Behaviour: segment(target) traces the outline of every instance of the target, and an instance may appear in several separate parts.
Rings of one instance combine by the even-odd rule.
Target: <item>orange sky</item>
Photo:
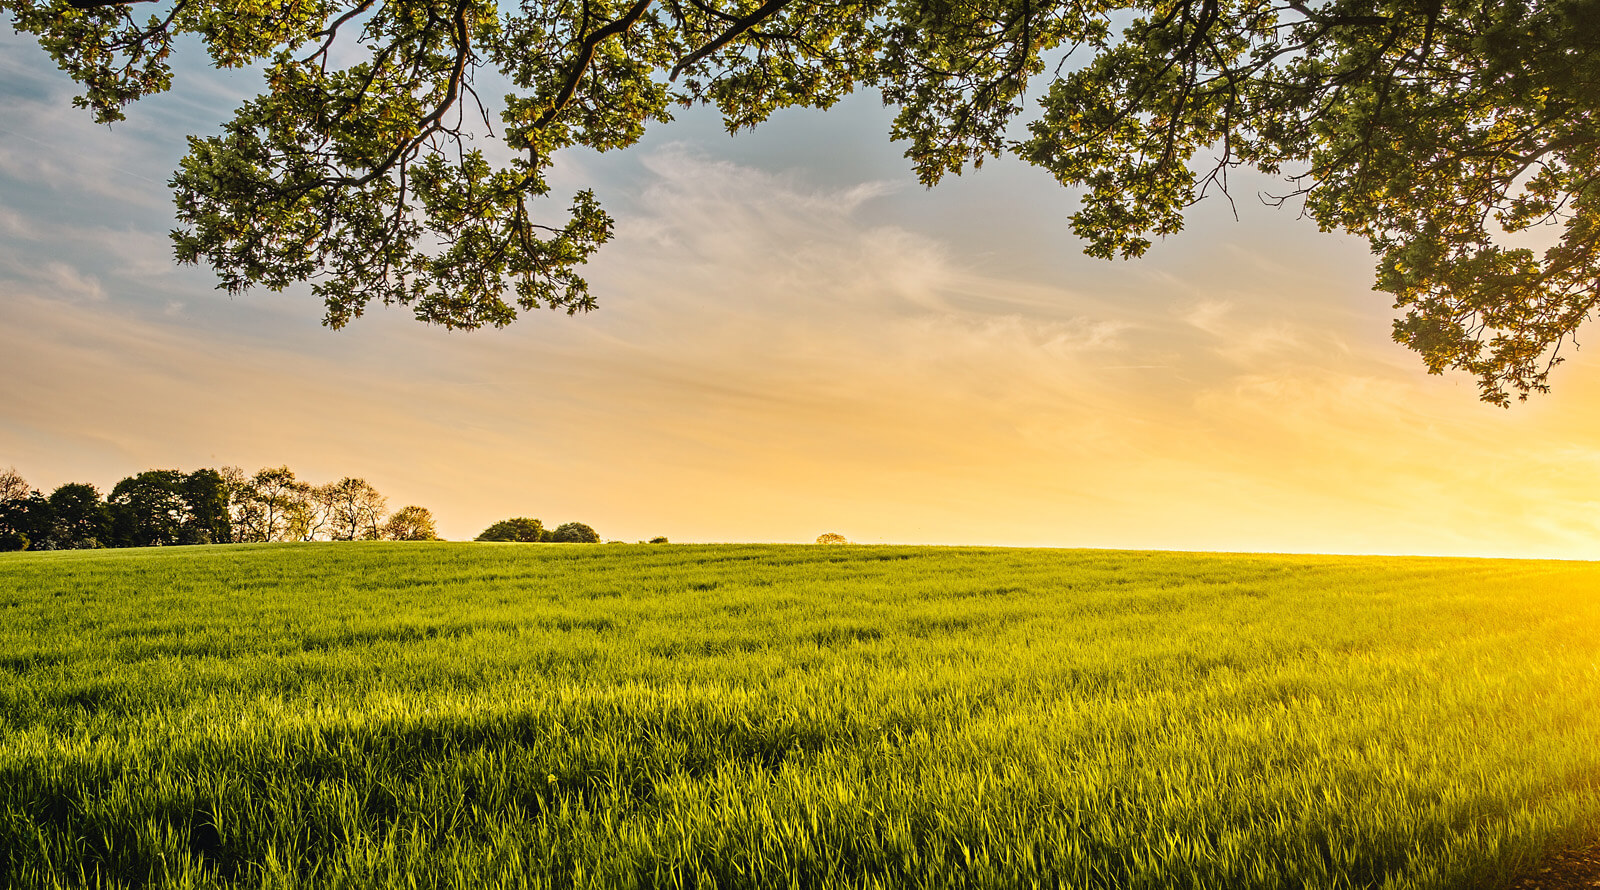
[[[556,189],[592,183],[618,220],[618,237],[589,266],[601,310],[578,318],[540,312],[505,330],[448,334],[379,308],[341,333],[317,327],[320,309],[305,292],[225,297],[204,270],[174,268],[164,234],[172,217],[164,186],[187,131],[212,128],[226,113],[227,82],[203,79],[191,92],[131,108],[130,121],[109,133],[66,104],[72,90],[36,50],[9,36],[0,57],[0,257],[0,459],[40,487],[87,480],[106,490],[121,477],[151,467],[290,465],[311,482],[363,475],[391,499],[431,507],[445,536],[465,539],[507,515],[586,521],[608,538],[689,541],[805,541],[832,530],[859,541],[1194,549],[1600,557],[1600,364],[1582,350],[1554,376],[1556,393],[1504,411],[1479,403],[1470,378],[1426,376],[1417,358],[1389,341],[1390,301],[1373,291],[1365,244],[1257,205],[1252,195],[1271,181],[1244,178],[1236,223],[1227,205],[1209,201],[1191,213],[1189,229],[1133,263],[1086,259],[1064,223],[1074,200],[1039,170],[1002,162],[929,192],[916,186],[873,99],[854,100],[829,113],[786,113],[755,135],[729,140],[703,115],[666,128],[627,154],[574,156],[561,164]]]

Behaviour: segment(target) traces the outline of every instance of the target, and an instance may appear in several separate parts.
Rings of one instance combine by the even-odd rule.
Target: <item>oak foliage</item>
[[[0,0],[19,30],[30,33],[85,89],[78,101],[105,122],[121,119],[125,104],[172,85],[171,53],[181,38],[198,37],[217,66],[260,68],[265,86],[212,136],[194,137],[172,181],[178,207],[177,258],[211,265],[229,291],[311,282],[337,328],[376,302],[406,306],[421,320],[457,328],[504,325],[537,306],[578,313],[596,305],[578,268],[612,235],[613,224],[591,189],[553,196],[547,174],[565,148],[624,149],[678,107],[712,103],[730,130],[756,126],[784,106],[828,107],[855,89],[874,88],[897,112],[891,130],[926,185],[1006,153],[1038,165],[1083,194],[1070,226],[1093,256],[1134,258],[1183,226],[1184,210],[1205,195],[1227,193],[1227,173],[1244,164],[1284,178],[1274,202],[1291,204],[1322,227],[1368,238],[1377,259],[1375,287],[1395,299],[1395,338],[1417,352],[1432,373],[1459,368],[1476,376],[1484,400],[1499,404],[1548,388],[1549,371],[1600,298],[1600,1],[1328,0],[985,0],[567,0],[386,2],[191,0],[153,4],[95,0]],[[1505,237],[1549,225],[1540,249]]]

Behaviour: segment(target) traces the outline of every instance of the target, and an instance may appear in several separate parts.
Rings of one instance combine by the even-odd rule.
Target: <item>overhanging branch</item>
[[[600,44],[606,39],[629,30],[643,15],[654,0],[637,0],[624,15],[583,38],[578,50],[578,57],[554,103],[535,121],[535,127],[541,129],[550,123],[572,99]]]
[[[678,62],[670,72],[669,80],[675,80],[684,69],[702,60],[777,12],[792,0],[768,0],[764,4],[748,14],[734,21],[730,27],[711,42]]]

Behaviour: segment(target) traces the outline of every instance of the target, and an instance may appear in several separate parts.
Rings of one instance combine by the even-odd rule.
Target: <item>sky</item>
[[[585,268],[601,308],[575,317],[540,310],[503,329],[455,333],[418,324],[405,309],[376,307],[341,332],[320,327],[322,308],[306,288],[228,296],[205,267],[176,267],[166,233],[175,225],[167,182],[190,134],[212,134],[255,83],[187,62],[172,92],[131,106],[127,121],[107,129],[70,104],[77,90],[28,39],[0,31],[0,469],[12,465],[37,489],[90,481],[103,491],[142,469],[288,466],[312,483],[362,476],[398,506],[428,506],[443,537],[462,540],[511,515],[590,523],[607,540],[806,542],[831,531],[857,542],[1600,559],[1600,354],[1580,348],[1553,376],[1554,393],[1503,410],[1480,402],[1471,377],[1426,375],[1419,358],[1390,340],[1391,299],[1371,290],[1373,261],[1364,243],[1255,200],[1280,184],[1258,175],[1235,177],[1236,207],[1210,198],[1191,210],[1186,229],[1133,262],[1089,259],[1067,226],[1077,198],[1039,169],[1004,159],[927,191],[886,134],[891,114],[869,93],[826,111],[787,110],[754,132],[728,137],[713,112],[688,112],[624,152],[564,154],[552,178],[557,197],[591,186],[617,221],[616,237]]]

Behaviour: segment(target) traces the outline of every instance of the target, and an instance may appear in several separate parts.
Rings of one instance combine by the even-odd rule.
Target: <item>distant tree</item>
[[[32,527],[28,514],[29,496],[10,496],[0,499],[0,552],[27,550],[31,542],[28,532]]]
[[[329,483],[324,485],[310,486],[305,492],[301,503],[303,508],[296,517],[295,528],[296,537],[300,540],[311,541],[323,536],[331,536],[331,528],[337,506],[341,502],[342,494],[338,483]]]
[[[29,506],[32,499],[40,497],[38,492],[32,490],[20,474],[13,467],[0,472],[0,552],[25,550],[29,547],[32,522],[29,517]]]
[[[0,506],[15,501],[26,500],[32,492],[31,488],[13,466],[0,472]]]
[[[384,525],[382,536],[385,540],[400,541],[419,541],[438,540],[433,517],[428,509],[420,506],[410,505],[401,508],[394,513]]]
[[[70,483],[59,487],[49,496],[49,508],[53,520],[49,538],[51,547],[55,549],[91,549],[105,546],[112,536],[112,517],[107,505],[101,500],[97,487],[87,483]]]
[[[309,485],[297,480],[294,473],[286,465],[274,468],[264,468],[230,492],[230,511],[234,522],[233,539],[242,542],[267,542],[299,539],[297,521],[303,517]]]
[[[237,542],[245,541],[243,535],[245,524],[242,515],[244,503],[250,484],[250,479],[239,466],[222,466],[218,471],[223,483],[226,494],[226,501],[230,527],[230,540]]]
[[[664,536],[658,536],[649,540],[649,544],[664,544],[669,543],[668,538]]]
[[[331,540],[376,540],[380,537],[381,526],[386,507],[386,499],[371,485],[363,479],[346,477],[333,485],[333,507],[329,525]]]
[[[550,540],[551,532],[545,529],[539,519],[523,517],[518,517],[496,522],[475,538],[478,542],[503,542],[536,543]]]
[[[591,527],[583,523],[577,522],[567,522],[556,528],[548,540],[558,543],[599,543],[601,539],[597,532]]]
[[[228,543],[232,541],[232,527],[229,512],[229,483],[217,469],[200,469],[190,473],[183,479],[181,491],[187,510],[187,515],[180,533],[180,544]]]
[[[816,544],[849,544],[848,539],[842,535],[835,533],[825,533],[817,537]]]
[[[26,498],[10,500],[0,507],[0,522],[5,525],[4,546],[12,549],[47,550],[55,547],[53,539],[54,517],[48,499],[40,492],[34,489]]]
[[[167,546],[179,543],[190,513],[184,499],[184,475],[176,470],[149,470],[117,482],[106,501],[112,518],[114,546]]]

